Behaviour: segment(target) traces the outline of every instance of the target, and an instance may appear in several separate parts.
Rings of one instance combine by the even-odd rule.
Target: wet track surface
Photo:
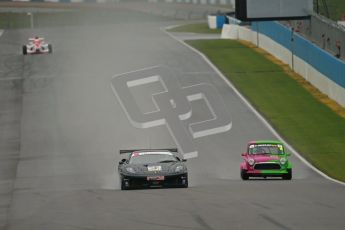
[[[269,180],[241,181],[239,173],[240,156],[248,140],[276,138],[202,58],[167,35],[159,29],[177,22],[148,16],[142,17],[131,11],[127,16],[106,25],[88,25],[27,30],[6,31],[0,39],[1,130],[0,227],[9,230],[36,229],[67,230],[82,229],[256,229],[342,229],[345,225],[345,188],[321,177],[293,156],[293,181]],[[118,161],[122,158],[118,153],[118,149],[172,147],[176,145],[166,126],[161,126],[145,129],[136,128],[132,126],[111,87],[113,76],[153,66],[166,66],[176,71],[179,84],[183,87],[204,83],[213,84],[221,96],[232,121],[232,128],[227,132],[195,139],[193,143],[199,154],[187,162],[190,174],[190,189],[157,189],[120,191],[116,169]],[[43,35],[53,45],[54,51],[52,55],[21,56],[21,45],[33,34]],[[154,111],[151,95],[157,88],[143,88],[133,92],[143,112]],[[204,103],[193,103],[192,121],[198,121],[207,118]]]

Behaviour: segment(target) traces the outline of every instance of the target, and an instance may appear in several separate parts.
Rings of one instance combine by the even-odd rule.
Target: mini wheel
[[[246,170],[241,169],[241,179],[244,180],[248,180],[249,178],[248,174],[247,174]]]
[[[284,175],[283,174],[283,179],[286,180],[291,180],[292,178],[292,170],[290,169],[286,170],[288,171],[288,173]]]

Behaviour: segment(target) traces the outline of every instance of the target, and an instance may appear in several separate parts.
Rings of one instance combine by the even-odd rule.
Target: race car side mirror
[[[122,159],[119,163],[121,165],[125,163],[126,161],[126,159]]]
[[[246,156],[247,154],[246,153],[242,153],[241,156]]]

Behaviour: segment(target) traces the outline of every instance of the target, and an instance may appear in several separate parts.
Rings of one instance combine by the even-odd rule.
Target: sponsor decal
[[[152,172],[153,171],[161,171],[162,169],[162,167],[160,166],[148,166],[147,169],[148,167],[148,171]]]

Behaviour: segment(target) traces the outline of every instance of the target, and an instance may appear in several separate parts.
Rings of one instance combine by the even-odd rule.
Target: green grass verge
[[[328,7],[329,13],[330,14],[330,18],[336,21],[340,20],[341,16],[345,14],[345,1],[343,0],[327,0],[325,1]],[[320,12],[324,14],[324,9],[322,3],[321,5],[321,1],[319,1],[320,7]]]
[[[177,27],[174,28],[169,30],[169,32],[191,32],[191,31],[195,33],[207,33],[216,34],[221,33],[221,29],[209,29],[208,24],[206,23],[199,23],[197,24],[190,24],[184,25]]]
[[[224,40],[198,40],[196,41],[188,41],[188,43],[206,55],[242,93],[264,117],[266,117],[279,133],[290,143],[309,161],[318,168],[332,177],[345,182],[345,120],[315,98],[301,85],[283,71],[282,67],[273,63],[265,57],[254,50],[236,41]]]
[[[30,18],[26,14],[6,13],[0,13],[0,28],[4,29],[5,28],[26,28],[30,27]]]

